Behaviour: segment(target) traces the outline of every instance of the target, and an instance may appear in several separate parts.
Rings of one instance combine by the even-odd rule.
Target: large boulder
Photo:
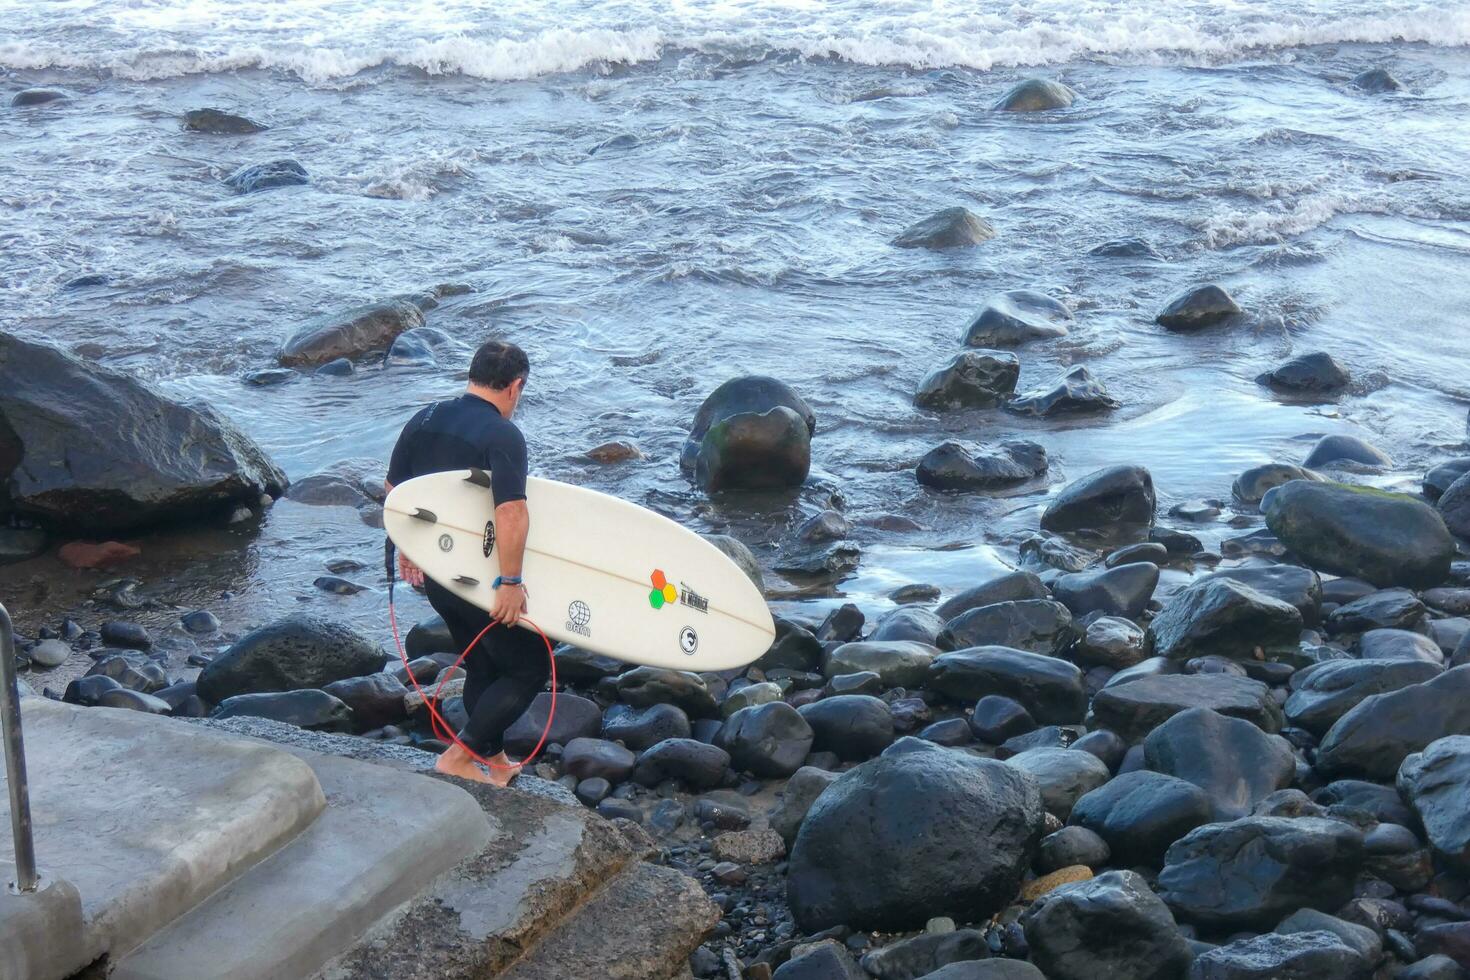
[[[984,646],[998,646],[1058,656],[1070,645],[1075,635],[1072,617],[1066,606],[1053,600],[1037,599],[1003,602],[971,609],[948,622],[935,643],[942,650],[949,651]]]
[[[1386,693],[1370,696],[1346,712],[1323,737],[1318,753],[1317,766],[1322,773],[1385,780],[1394,778],[1405,758],[1445,736],[1470,734],[1470,665],[1454,668],[1429,680]]]
[[[1108,846],[1115,864],[1155,866],[1162,864],[1166,852],[1172,844],[1211,819],[1212,805],[1208,795],[1197,786],[1176,777],[1144,770],[1121,774],[1101,787],[1081,797],[1070,812],[1069,823],[1096,833]]]
[[[919,484],[945,491],[981,491],[1014,486],[1044,474],[1049,466],[1044,447],[1034,442],[1015,440],[991,446],[976,446],[948,440],[926,454],[917,465],[916,477]]]
[[[1044,813],[1036,780],[1017,768],[922,743],[897,751],[908,739],[884,754],[845,773],[818,797],[803,822],[789,860],[787,898],[798,925],[809,933],[843,924],[856,929],[904,930],[922,927],[929,918],[946,915],[965,921],[980,921],[1001,909],[1013,898],[1044,829]]]
[[[1142,615],[1152,597],[1159,579],[1159,567],[1149,562],[1137,562],[1109,568],[1093,569],[1059,576],[1052,584],[1053,595],[1078,619],[1096,613],[1106,616],[1136,619]]]
[[[1192,332],[1227,320],[1241,313],[1240,308],[1226,290],[1216,284],[1207,284],[1176,295],[1156,317],[1156,321],[1170,331],[1179,332]]]
[[[949,363],[928,375],[921,383],[915,397],[916,407],[941,411],[965,408],[994,406],[1013,393],[1021,370],[1015,354],[993,350],[967,350],[955,355]]]
[[[384,668],[385,656],[375,643],[347,625],[311,617],[293,617],[262,627],[237,640],[229,649],[206,665],[197,678],[197,694],[209,703],[218,703],[237,695],[323,687],[335,681],[374,673]]]
[[[240,717],[258,717],[293,725],[304,729],[340,732],[353,731],[352,711],[341,700],[319,689],[308,689],[279,692],[241,694],[224,699],[210,716],[217,719]]]
[[[871,695],[840,695],[822,699],[799,708],[798,712],[813,731],[812,750],[832,752],[841,760],[862,761],[877,755],[894,740],[894,724],[891,710],[887,702]]]
[[[743,708],[730,715],[716,737],[715,744],[729,753],[732,766],[738,770],[748,771],[761,778],[784,778],[793,774],[801,767],[812,747],[814,736],[813,729],[795,708],[781,700]]]
[[[670,738],[656,744],[639,755],[632,779],[643,786],[652,787],[668,779],[678,780],[694,790],[710,789],[723,784],[730,765],[730,756],[724,749],[689,738]]]
[[[1267,734],[1250,722],[1222,715],[1207,708],[1193,708],[1177,714],[1152,731],[1144,741],[1144,762],[1150,770],[1182,778],[1206,791],[1212,801],[1214,820],[1229,820],[1249,814],[1261,799],[1291,784],[1296,774],[1296,762],[1289,743],[1279,735]]]
[[[1081,720],[1087,709],[1087,694],[1080,667],[1055,657],[997,646],[989,646],[957,651],[940,655],[933,661],[929,683],[931,689],[959,700],[972,701],[993,694],[1009,697],[1023,706],[1040,724],[1071,724]]]
[[[210,409],[190,407],[170,399],[136,378],[83,360],[61,349],[0,332],[0,511],[12,512],[43,525],[78,532],[102,534],[225,516],[241,504],[258,508],[262,494],[281,495],[287,478],[245,434]]]
[[[1067,85],[1047,79],[1031,78],[1012,86],[994,108],[999,111],[1022,112],[1044,111],[1070,107],[1075,99],[1075,93]]]
[[[1198,828],[1169,848],[1159,879],[1160,895],[1181,919],[1209,929],[1268,929],[1301,907],[1335,911],[1353,896],[1353,885],[1364,858],[1362,833],[1346,823],[1320,818],[1247,817],[1230,822],[1209,824]]]
[[[1260,592],[1235,579],[1210,577],[1190,585],[1173,595],[1161,613],[1150,622],[1148,632],[1153,649],[1158,655],[1177,660],[1207,655],[1250,658],[1258,651],[1295,647],[1303,625],[1300,611],[1293,605]]]
[[[996,232],[989,222],[961,206],[942,210],[909,226],[891,242],[894,246],[902,248],[922,248],[932,250],[942,250],[973,246],[995,237]]]
[[[696,414],[680,459],[681,467],[707,490],[736,489],[778,489],[798,486],[805,480],[810,468],[810,441],[815,431],[815,416],[806,401],[785,383],[766,376],[741,376],[722,383],[704,400]]]
[[[1320,617],[1323,594],[1321,578],[1316,572],[1299,566],[1273,564],[1269,565],[1245,565],[1218,571],[1205,578],[1214,579],[1231,579],[1244,584],[1257,591],[1295,606],[1301,614],[1303,625],[1310,627],[1316,625]]]
[[[1092,709],[1098,725],[1113,731],[1129,742],[1141,740],[1156,727],[1182,711],[1197,707],[1208,708],[1225,715],[1245,719],[1268,733],[1280,732],[1283,720],[1281,711],[1265,683],[1229,674],[1155,674],[1105,686],[1093,699]]]
[[[1178,980],[1193,957],[1189,944],[1179,931],[1167,906],[1150,889],[1144,878],[1130,871],[1112,871],[1092,879],[1063,886],[1039,898],[1020,919],[1033,960],[1051,980],[1097,980],[1113,976],[1133,980]]]
[[[641,666],[619,675],[610,682],[618,700],[635,707],[647,707],[662,703],[675,704],[691,718],[713,717],[719,714],[715,699],[704,679],[697,673],[649,666]]]
[[[399,334],[424,324],[423,314],[417,306],[406,301],[390,300],[326,314],[303,325],[286,340],[278,356],[279,364],[289,367],[317,366],[342,358],[354,359],[368,354],[386,352]]]
[[[1237,940],[1205,951],[1191,965],[1187,980],[1356,980],[1367,980],[1372,974],[1372,965],[1357,951],[1332,932],[1321,930],[1288,934],[1271,933]]]
[[[1043,294],[1027,290],[1013,290],[991,297],[967,326],[963,339],[965,346],[975,348],[1015,347],[1033,340],[1051,339],[1066,336],[1069,332],[1068,324],[1073,316],[1065,305]],[[1011,378],[1011,389],[1014,389],[1015,378]]]
[[[1447,577],[1455,549],[1454,540],[1435,508],[1416,498],[1360,486],[1295,480],[1270,490],[1261,503],[1268,527],[1288,548],[1314,568],[1367,580],[1382,587],[1400,585],[1417,588],[1438,585]]]
[[[553,713],[552,693],[542,692],[536,695],[527,708],[504,732],[505,751],[522,758],[529,755],[544,738],[544,744],[559,744],[567,747],[575,739],[593,739],[601,732],[602,714],[600,707],[592,700],[567,692],[556,694]]]
[[[1407,756],[1397,775],[1397,786],[1401,797],[1408,802],[1423,824],[1427,839],[1438,856],[1461,873],[1470,872],[1470,737],[1458,735],[1440,739],[1430,744],[1424,751]]]
[[[1440,665],[1422,660],[1369,660],[1330,660],[1305,668],[1293,681],[1295,687],[1284,706],[1286,718],[1291,725],[1305,729],[1320,738],[1345,714],[1369,697],[1398,690],[1430,680],[1444,671]]]
[[[1109,393],[1105,385],[1084,365],[1076,365],[1046,384],[1020,394],[1006,404],[1006,409],[1017,414],[1048,418],[1063,415],[1071,415],[1113,410],[1122,404]]]
[[[964,590],[949,598],[938,607],[937,614],[940,619],[947,621],[971,609],[1000,602],[1044,598],[1048,597],[1048,590],[1035,573],[1027,570],[1018,570],[1005,573]]]
[[[823,673],[829,678],[845,674],[869,672],[878,674],[884,687],[919,687],[926,682],[936,652],[935,648],[924,643],[907,640],[879,640],[875,641],[858,641],[840,645],[829,654],[822,665]]]
[[[1085,530],[1109,530],[1118,525],[1148,525],[1152,523],[1156,506],[1156,499],[1152,480],[1148,470],[1140,466],[1113,466],[1092,473],[1066,486],[1049,504],[1041,517],[1040,524],[1043,529],[1061,532]]]

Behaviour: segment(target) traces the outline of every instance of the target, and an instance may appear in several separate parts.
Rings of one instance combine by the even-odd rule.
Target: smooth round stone
[[[42,641],[31,648],[27,655],[32,664],[44,668],[53,668],[59,666],[67,660],[71,653],[71,648],[66,642],[58,639],[48,639]]]
[[[214,614],[204,610],[196,610],[183,615],[180,620],[181,624],[186,631],[195,635],[208,635],[218,632],[220,628],[220,622]]]
[[[1401,825],[1389,823],[1381,823],[1364,836],[1364,849],[1368,854],[1379,855],[1391,855],[1409,853],[1419,849],[1421,845],[1415,834],[1408,828]]]
[[[593,777],[577,782],[574,793],[580,801],[590,807],[595,807],[605,799],[611,791],[611,786],[606,778],[598,777]]]

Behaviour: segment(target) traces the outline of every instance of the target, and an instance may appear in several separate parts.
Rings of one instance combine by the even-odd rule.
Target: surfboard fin
[[[424,508],[416,508],[413,518],[429,523],[437,523],[438,518],[435,513]]]
[[[466,481],[486,489],[490,489],[491,485],[489,474],[482,469],[478,468],[470,468],[469,475],[465,478]]]
[[[465,575],[460,575],[455,577],[454,582],[461,585],[473,587],[479,585],[479,580]]]

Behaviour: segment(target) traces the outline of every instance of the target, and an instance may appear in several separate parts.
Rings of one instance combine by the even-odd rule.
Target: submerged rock
[[[941,411],[997,405],[1014,391],[1020,370],[1019,360],[1011,353],[988,350],[967,350],[959,353],[946,365],[927,376],[921,384],[915,397],[915,404],[921,408]]]
[[[939,250],[973,246],[995,237],[996,232],[990,223],[974,214],[964,207],[952,207],[938,212],[906,228],[891,244],[901,248],[920,248]]]
[[[248,118],[216,108],[200,108],[186,111],[183,117],[183,128],[188,131],[212,134],[242,135],[264,131],[267,127]]]
[[[1028,290],[1011,290],[991,297],[967,326],[963,339],[965,346],[975,348],[1015,347],[1031,341],[1063,337],[1069,333],[1068,325],[1073,315],[1065,305],[1043,294]]]
[[[1167,329],[1176,332],[1191,332],[1222,322],[1241,313],[1241,309],[1224,289],[1217,285],[1210,284],[1192,289],[1173,298],[1157,316],[1156,321]]]
[[[57,348],[0,332],[0,442],[7,447],[0,457],[0,505],[45,526],[102,534],[163,523],[178,524],[226,515],[238,506],[258,507],[262,494],[279,495],[288,483],[285,476],[247,435],[211,410],[193,408],[174,401],[131,376],[89,363]]]
[[[1349,464],[1367,467],[1382,467],[1392,465],[1392,459],[1380,450],[1361,439],[1348,435],[1327,435],[1320,439],[1304,461],[1303,466],[1310,468],[1319,468]]]
[[[1326,352],[1314,352],[1301,355],[1290,360],[1258,378],[1258,382],[1283,391],[1307,394],[1330,394],[1340,391],[1350,383],[1351,377],[1345,368]]]
[[[815,417],[809,405],[790,386],[767,376],[743,376],[724,382],[704,400],[696,414],[680,458],[681,467],[707,490],[730,489],[777,489],[798,486],[806,478],[810,465],[810,440],[815,431]]]
[[[424,317],[416,305],[402,301],[388,301],[331,313],[309,322],[294,332],[281,349],[278,359],[283,366],[298,367],[322,365],[340,358],[357,358],[368,354],[385,352],[399,335],[408,330],[424,326]]]
[[[1095,378],[1087,367],[1079,365],[1073,367],[1046,387],[1034,389],[1018,396],[1007,403],[1006,408],[1014,413],[1041,417],[1115,410],[1121,403],[1109,394],[1102,382]]]
[[[992,446],[970,446],[951,440],[933,449],[920,460],[915,476],[921,485],[947,491],[975,491],[1009,487],[1035,478],[1047,472],[1048,463],[1045,449],[1037,443],[1026,441],[1008,441]]]
[[[1059,532],[1112,529],[1119,525],[1148,525],[1152,523],[1156,506],[1154,487],[1148,470],[1140,466],[1113,466],[1092,473],[1066,486],[1048,505],[1039,522],[1043,529]]]
[[[1353,83],[1359,88],[1370,93],[1379,94],[1401,90],[1404,85],[1384,68],[1375,68],[1360,73],[1353,79]]]
[[[1146,239],[1131,237],[1126,237],[1103,242],[1089,249],[1089,254],[1102,257],[1123,258],[1143,258],[1161,260],[1165,257]]]
[[[1066,85],[1046,79],[1033,78],[1022,81],[1009,90],[995,106],[997,111],[1025,112],[1044,111],[1070,107],[1075,99],[1075,93]]]
[[[225,184],[240,193],[250,193],[273,188],[309,184],[310,178],[304,167],[295,160],[282,159],[265,163],[241,167],[224,180]]]

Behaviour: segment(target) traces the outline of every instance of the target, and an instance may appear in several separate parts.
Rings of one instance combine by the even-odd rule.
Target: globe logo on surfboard
[[[587,603],[581,600],[573,600],[568,607],[566,630],[584,637],[592,635],[589,626],[591,615],[591,610]]]

